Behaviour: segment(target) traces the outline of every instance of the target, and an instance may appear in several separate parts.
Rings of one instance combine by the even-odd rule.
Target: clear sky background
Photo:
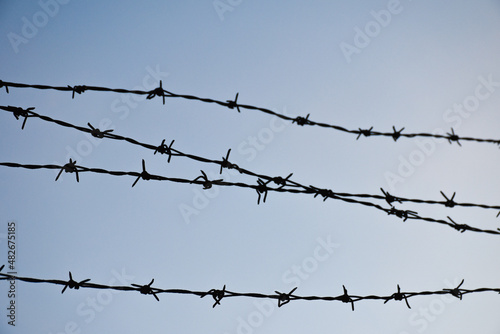
[[[392,132],[392,125],[410,132],[449,132],[452,126],[458,135],[498,139],[500,96],[500,2],[491,0],[465,1],[228,1],[41,1],[0,1],[0,80],[57,85],[89,85],[148,90],[157,87],[159,79],[169,91],[227,100],[239,93],[239,102],[274,109],[279,112],[348,127]],[[437,290],[455,286],[465,278],[464,288],[500,287],[500,237],[470,232],[460,233],[448,227],[420,221],[405,221],[370,208],[301,194],[268,193],[267,202],[257,206],[257,194],[252,190],[225,187],[204,191],[201,186],[141,180],[131,189],[134,178],[82,173],[78,184],[73,174],[63,174],[56,183],[57,170],[31,170],[0,167],[0,263],[7,262],[7,223],[17,222],[17,271],[22,276],[67,279],[69,270],[75,279],[107,284],[147,284],[153,277],[155,287],[203,290],[226,287],[233,291],[272,293],[294,289],[301,295],[340,295],[344,284],[350,293],[360,295],[391,295],[399,284],[403,291]],[[87,91],[71,100],[71,93],[11,88],[9,94],[0,89],[0,104],[35,108],[35,112],[86,127],[87,122],[146,143],[157,144],[175,139],[174,149],[218,160],[231,148],[230,161],[261,174],[286,176],[291,172],[297,182],[350,193],[380,193],[381,186],[396,196],[441,200],[440,190],[449,195],[457,191],[456,201],[499,205],[499,146],[471,142],[453,143],[418,139],[362,138],[332,130],[286,123],[262,113],[248,110],[237,111],[195,101],[153,98]],[[498,333],[500,298],[496,293],[469,294],[461,301],[450,296],[422,296],[409,299],[411,310],[402,302],[363,301],[355,304],[355,311],[343,303],[294,301],[278,309],[277,304],[245,298],[226,298],[214,309],[211,297],[160,295],[160,301],[133,292],[111,293],[90,289],[68,290],[61,295],[61,287],[47,284],[18,283],[16,328],[7,325],[7,284],[0,283],[0,333],[299,333]],[[23,130],[11,113],[0,112],[0,161],[41,164],[65,164],[70,157],[82,166],[140,172],[143,158],[151,174],[194,179],[202,170],[215,179],[220,168],[174,156],[168,165],[165,157],[121,141],[102,140],[31,117]],[[404,204],[397,207],[429,216],[491,229],[500,227],[495,210]],[[256,183],[249,177],[224,173],[224,180]]]

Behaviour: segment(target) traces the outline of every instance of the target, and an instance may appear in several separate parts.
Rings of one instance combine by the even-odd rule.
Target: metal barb
[[[460,147],[461,145],[459,141],[460,137],[454,133],[454,129],[452,127],[451,129],[451,133],[447,133],[448,137],[448,140],[450,144],[455,140]]]
[[[23,131],[28,117],[30,117],[29,112],[35,109],[35,107],[30,107],[26,109],[20,108],[21,107],[8,106],[8,108],[13,114],[17,121],[20,117],[24,117],[24,119],[21,130],[22,129]]]
[[[7,93],[9,93],[8,86],[6,83],[1,80],[0,81],[0,88],[5,87]]]
[[[62,290],[61,293],[64,293],[67,288],[78,290],[82,285],[83,284],[89,281],[90,281],[90,279],[86,279],[79,282],[74,281],[71,272],[69,272],[69,279],[68,281]]]
[[[385,300],[384,304],[388,302],[389,300],[393,299],[397,301],[401,301],[404,299],[408,308],[411,309],[406,296],[404,293],[401,293],[399,283],[397,286],[397,292],[395,293]]]
[[[155,88],[156,89],[150,91],[146,98],[148,99],[152,99],[157,96],[160,97],[162,97],[163,101],[163,106],[165,103],[165,91],[162,87],[162,80],[160,80],[159,85],[159,87]]]
[[[237,112],[241,112],[238,104],[237,103],[238,98],[239,94],[238,92],[235,97],[234,101],[230,100],[227,100],[227,106],[229,109],[233,109],[235,108],[239,111]]]
[[[207,190],[208,189],[212,188],[213,183],[217,183],[218,182],[223,181],[223,179],[219,179],[211,181],[208,178],[206,174],[202,169],[201,171],[202,175],[194,179],[194,180],[190,182],[193,183],[201,179],[203,180],[202,186],[203,184],[203,189]]]
[[[109,133],[113,132],[113,130],[106,130],[102,132],[97,128],[95,128],[89,123],[87,123],[91,130],[91,134],[93,137],[100,138],[104,138],[105,135]]]
[[[390,215],[395,215],[399,218],[403,219],[403,221],[406,221],[408,218],[413,217],[417,217],[417,212],[409,210],[401,210],[394,208],[396,207],[391,206],[391,209],[387,210],[389,216]]]
[[[267,184],[272,181],[269,181],[265,182],[259,178],[257,181],[258,185],[256,188],[255,188],[258,195],[258,199],[257,204],[259,205],[260,203],[262,193],[264,195],[263,199],[263,203],[265,203],[267,197],[268,191],[268,189]]]
[[[77,85],[73,87],[72,87],[68,85],[68,89],[69,87],[72,91],[72,99],[74,99],[75,93],[80,94],[84,92],[88,88],[84,85]]]
[[[293,293],[297,288],[298,287],[294,287],[289,293],[282,293],[278,291],[276,291],[274,292],[278,294],[278,307],[280,307],[290,302]]]
[[[448,216],[447,217],[452,223],[452,227],[454,228],[461,233],[465,232],[466,230],[470,229],[468,225],[462,224],[458,224]]]
[[[173,139],[169,146],[165,145],[165,139],[163,139],[161,144],[155,149],[154,154],[158,153],[162,154],[166,154],[169,156],[167,162],[169,163],[172,156],[173,155],[172,150],[172,146],[175,141]]]
[[[402,128],[398,131],[397,132],[395,126],[392,127],[394,132],[392,135],[393,140],[396,142],[399,138],[401,136],[401,132],[405,129],[404,127]]]
[[[461,292],[460,288],[464,282],[464,280],[463,278],[461,282],[456,288],[450,289],[444,289],[442,290],[447,291],[452,295],[461,300],[462,300],[462,290]]]
[[[343,286],[343,294],[339,299],[344,303],[351,303],[352,309],[353,312],[354,310],[354,302],[352,298],[348,295],[348,292],[344,285]]]
[[[201,298],[205,297],[207,295],[211,295],[213,298],[215,302],[212,307],[213,308],[215,308],[215,306],[220,305],[220,301],[224,298],[226,290],[226,285],[224,285],[222,290],[214,289],[209,290],[209,291],[199,297]]]
[[[292,120],[292,123],[295,123],[300,126],[303,126],[307,124],[311,124],[311,123],[308,119],[310,115],[311,114],[307,114],[306,118],[299,116]]]
[[[152,279],[150,283],[146,285],[130,284],[133,286],[139,288],[137,289],[141,294],[148,295],[153,295],[158,302],[159,300],[159,299],[156,293],[157,292],[153,290],[155,289],[150,286],[154,283],[154,279]]]
[[[280,185],[281,186],[277,189],[280,189],[287,185],[287,181],[289,181],[289,179],[293,174],[294,173],[290,173],[286,178],[283,178],[280,176],[272,178],[272,181],[278,185]]]
[[[368,137],[372,135],[372,132],[371,132],[373,128],[373,126],[369,129],[364,129],[358,128],[359,132],[358,133],[358,137],[355,139],[357,140],[359,139],[361,135],[365,135],[363,136]]]
[[[325,189],[317,188],[311,185],[310,184],[310,188],[314,190],[315,193],[314,198],[315,198],[319,195],[323,197],[323,201],[327,201],[325,200],[329,198],[334,198],[335,196],[334,192],[330,189]]]
[[[385,197],[386,202],[390,205],[392,206],[392,203],[396,201],[397,202],[402,203],[402,201],[397,198],[398,197],[393,196],[388,192],[387,192],[382,188],[380,188]]]
[[[79,178],[78,171],[76,164],[77,161],[72,161],[71,157],[68,164],[67,162],[63,167],[62,167],[55,180],[56,181],[58,180],[63,171],[67,173],[73,173],[73,171],[76,175],[76,179],[78,183],[79,182]]]
[[[450,200],[441,190],[440,192],[442,195],[446,200],[446,201],[444,205],[447,207],[453,208],[456,204],[456,202],[454,202],[454,198],[456,194],[456,192],[454,192]]]
[[[227,153],[225,158],[223,157],[222,156],[222,161],[220,164],[220,174],[222,174],[222,172],[223,168],[234,169],[240,170],[239,169],[239,167],[235,164],[230,163],[228,159],[231,151],[231,149],[229,149]]]
[[[140,175],[137,178],[133,184],[132,187],[134,187],[139,180],[140,179],[146,180],[146,181],[151,179],[151,175],[146,171],[145,162],[143,158],[142,160],[142,171]]]

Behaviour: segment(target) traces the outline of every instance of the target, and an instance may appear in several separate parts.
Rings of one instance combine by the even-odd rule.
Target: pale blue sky
[[[409,132],[455,131],[464,136],[499,138],[500,74],[498,67],[500,28],[500,5],[498,1],[328,1],[191,1],[160,1],[72,1],[43,9],[45,1],[0,1],[0,80],[55,85],[93,85],[120,88],[153,89],[160,78],[166,90],[228,101],[239,91],[239,102],[270,108],[293,115],[355,129],[372,127],[380,132],[403,127]],[[205,191],[199,186],[140,180],[132,189],[133,178],[81,173],[79,184],[69,173],[54,183],[57,171],[1,168],[0,263],[6,260],[6,242],[1,238],[10,220],[18,222],[18,272],[25,276],[66,279],[70,270],[76,280],[121,284],[116,273],[125,273],[131,283],[147,284],[154,277],[156,287],[204,290],[226,286],[229,290],[262,292],[289,291],[299,282],[298,294],[340,295],[344,284],[352,294],[392,295],[398,283],[405,291],[438,290],[465,279],[464,288],[499,287],[497,255],[500,251],[498,237],[469,232],[462,234],[444,226],[417,221],[404,222],[373,209],[304,195],[269,193],[266,203],[257,206],[256,191],[234,188]],[[464,142],[461,146],[410,139],[364,138],[317,127],[299,127],[250,110],[234,111],[194,101],[168,99],[163,106],[160,99],[147,100],[113,93],[86,92],[72,100],[70,93],[10,88],[10,95],[0,90],[0,105],[36,107],[35,112],[83,126],[107,121],[115,132],[151,144],[174,140],[178,150],[218,160],[231,148],[231,162],[261,174],[285,176],[293,172],[295,181],[350,193],[379,193],[381,187],[398,196],[441,200],[439,192],[456,193],[456,201],[498,204],[500,150],[494,145]],[[160,301],[134,293],[104,294],[92,289],[69,290],[61,295],[59,286],[18,283],[16,329],[9,327],[2,310],[0,333],[61,333],[75,325],[78,333],[272,333],[311,332],[387,333],[498,332],[500,299],[496,294],[467,295],[462,301],[431,296],[410,298],[411,310],[402,303],[358,302],[355,312],[340,302],[294,302],[280,308],[242,298],[225,299],[213,310],[211,300],[188,296],[160,295]],[[139,171],[144,158],[150,173],[193,179],[203,170],[215,179],[219,168],[174,156],[168,165],[165,157],[120,141],[88,139],[83,133],[31,118],[23,131],[12,115],[0,112],[1,161],[42,164],[64,164],[70,156],[81,165],[116,170]],[[404,205],[420,214],[493,229],[500,225],[495,211]],[[374,14],[392,8],[397,12],[356,53],[346,57],[341,45],[356,46],[357,30],[377,25]],[[491,93],[473,110],[460,115],[453,106],[468,103],[478,90]],[[327,239],[337,246],[323,257],[314,256]],[[224,173],[224,180],[256,182],[248,177]],[[1,310],[8,301],[5,285],[0,283]],[[213,3],[228,5],[232,9],[219,14]],[[23,27],[45,18],[35,32]],[[15,35],[26,43],[11,42]]]

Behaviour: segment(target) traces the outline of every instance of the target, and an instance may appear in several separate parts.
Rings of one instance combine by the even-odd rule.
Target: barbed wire
[[[164,145],[164,140],[160,146],[156,146],[139,142],[134,139],[112,134],[112,130],[101,131],[95,128],[88,122],[89,128],[80,127],[63,121],[53,119],[33,112],[33,107],[25,109],[9,106],[0,106],[0,109],[12,112],[18,120],[20,116],[24,116],[23,128],[28,117],[37,117],[64,126],[87,132],[98,138],[107,138],[125,140],[133,144],[139,145],[161,153],[169,154],[168,162],[173,154],[183,156],[199,161],[218,164],[223,168],[233,168],[243,173],[258,177],[257,185],[251,185],[240,183],[222,183],[222,179],[210,181],[205,173],[201,170],[202,176],[197,177],[194,181],[183,179],[166,178],[166,180],[177,182],[202,184],[205,190],[211,188],[213,184],[222,185],[233,185],[244,187],[254,188],[258,195],[257,203],[260,204],[262,194],[265,203],[268,190],[293,192],[312,193],[315,197],[319,195],[325,199],[330,198],[351,203],[355,203],[373,207],[384,211],[390,215],[395,215],[403,220],[412,219],[420,219],[425,221],[443,223],[462,232],[466,230],[477,231],[486,231],[463,224],[458,224],[448,217],[450,221],[418,216],[416,212],[408,210],[399,210],[392,206],[392,202],[412,201],[412,200],[395,197],[381,189],[384,195],[336,193],[329,189],[323,189],[312,186],[307,187],[296,182],[289,180],[291,173],[287,178],[266,176],[261,174],[257,174],[239,167],[228,160],[230,151],[222,161],[213,160],[181,152],[172,148],[173,141],[169,146]],[[345,198],[341,195],[347,197],[351,196],[368,197],[380,199],[385,199],[391,208],[387,209],[373,203]],[[152,178],[145,170],[144,160],[142,174],[135,172],[131,174],[123,174],[124,172],[108,172],[113,175],[130,175],[137,176],[134,186],[140,178],[148,180]],[[419,200],[413,200],[421,203],[442,204],[449,207],[461,204],[453,201],[455,194],[449,199],[442,193],[447,200],[446,202]],[[76,177],[79,182],[78,170],[70,158],[70,163],[63,166],[56,166],[60,171],[57,179],[63,170],[67,172],[76,172]],[[468,206],[475,206],[491,208],[499,208],[482,204],[476,205],[472,203],[462,203]],[[278,188],[270,188],[266,186],[272,181],[281,186]],[[283,188],[287,186],[303,188],[301,190],[297,189]],[[32,165],[24,168],[34,168]],[[157,175],[156,180],[162,180]],[[46,168],[54,168],[49,166],[45,165]],[[262,181],[261,178],[267,180],[267,182]],[[103,173],[103,169],[97,172]]]
[[[222,289],[211,289],[207,291],[200,291],[185,289],[169,289],[153,287],[154,278],[147,284],[138,284],[134,283],[129,286],[109,285],[89,282],[92,279],[85,279],[81,281],[74,280],[71,271],[69,273],[69,280],[51,279],[45,279],[30,277],[25,277],[14,275],[7,273],[0,273],[0,280],[16,280],[31,283],[44,283],[63,286],[61,293],[65,292],[67,288],[77,290],[81,288],[99,289],[103,289],[123,291],[136,291],[144,295],[151,295],[158,301],[160,301],[158,295],[163,294],[172,294],[193,295],[202,298],[210,295],[214,301],[213,307],[220,305],[223,298],[238,297],[244,297],[258,299],[272,299],[278,301],[278,308],[292,301],[304,300],[305,301],[339,301],[345,303],[350,303],[354,312],[354,303],[361,301],[372,300],[379,300],[384,301],[384,304],[392,300],[397,301],[405,301],[408,308],[411,308],[408,299],[418,296],[439,295],[451,295],[461,300],[464,295],[482,292],[491,292],[500,293],[500,288],[486,288],[466,289],[462,288],[464,280],[455,288],[445,288],[441,290],[430,291],[408,292],[401,291],[399,284],[397,286],[397,292],[387,295],[367,295],[363,296],[359,295],[349,294],[345,286],[343,284],[343,294],[336,296],[303,296],[295,294],[297,287],[293,288],[290,292],[286,293],[277,291],[273,294],[269,294],[254,292],[237,292],[228,290],[225,284]],[[5,267],[2,265],[0,271]]]
[[[323,189],[316,187],[303,185],[290,179],[293,173],[289,174],[286,178],[280,176],[276,177],[272,177],[267,175],[256,173],[238,166],[229,162],[229,155],[231,150],[228,151],[226,157],[221,160],[215,160],[195,155],[182,152],[172,147],[174,140],[167,146],[164,141],[158,146],[140,142],[132,138],[119,135],[111,132],[115,131],[111,129],[102,131],[88,123],[88,128],[82,127],[33,112],[34,106],[26,109],[14,106],[0,106],[0,109],[13,113],[16,119],[24,117],[22,129],[24,129],[27,118],[32,117],[36,117],[48,122],[52,122],[61,126],[75,129],[83,132],[88,133],[97,138],[105,138],[125,141],[131,144],[140,146],[154,151],[154,154],[159,153],[168,155],[168,162],[170,162],[172,156],[179,156],[205,163],[217,164],[221,167],[220,174],[223,168],[230,168],[235,169],[240,173],[259,178],[269,182],[273,182],[283,187],[287,186],[301,188],[305,190],[315,189],[317,193],[328,198],[338,199],[338,197],[373,198],[373,199],[384,200],[390,205],[395,202],[409,202],[421,204],[436,204],[451,208],[458,206],[500,210],[500,205],[491,205],[471,203],[462,203],[454,201],[456,192],[449,198],[441,191],[442,196],[447,200],[445,201],[405,198],[392,195],[381,188],[383,195],[367,194],[355,194],[343,192],[334,192],[329,189]],[[203,179],[208,180],[206,174],[202,171],[204,175]]]
[[[148,173],[142,159],[142,172],[112,171],[100,168],[90,168],[76,165],[76,161],[71,160],[64,165],[41,165],[0,162],[2,166],[17,168],[38,169],[52,169],[59,170],[56,181],[63,172],[75,174],[78,183],[79,173],[88,172],[121,176],[130,176],[135,177],[132,188],[141,180],[153,180],[202,185],[204,189],[209,189],[213,186],[230,186],[253,189],[258,195],[257,203],[265,202],[269,191],[287,193],[303,193],[323,197],[324,201],[330,198],[354,204],[358,204],[378,209],[405,221],[409,219],[418,220],[446,225],[460,232],[469,231],[491,234],[500,234],[500,229],[494,230],[481,229],[465,224],[458,224],[452,218],[447,217],[449,221],[420,216],[416,211],[396,209],[392,204],[407,202],[422,204],[436,204],[451,208],[458,206],[499,210],[500,206],[494,205],[455,202],[455,193],[450,197],[441,192],[445,200],[430,200],[406,198],[392,195],[381,188],[382,194],[363,194],[341,193],[326,189],[301,184],[290,179],[293,174],[289,174],[286,178],[269,176],[252,172],[229,161],[230,149],[222,160],[215,160],[183,152],[173,148],[174,140],[167,146],[164,139],[160,145],[145,144],[132,138],[115,134],[112,129],[101,130],[88,123],[88,128],[80,126],[35,113],[33,107],[25,109],[11,106],[0,106],[0,109],[13,113],[16,119],[24,118],[21,129],[24,129],[28,117],[34,117],[66,127],[89,133],[94,137],[120,140],[152,150],[156,153],[167,154],[169,163],[173,155],[183,157],[201,162],[219,165],[221,174],[223,168],[234,169],[241,173],[257,178],[257,184],[250,184],[239,182],[227,182],[222,179],[210,180],[205,172],[193,179],[167,177]],[[16,280],[31,283],[45,283],[63,286],[61,293],[65,292],[67,288],[77,290],[81,288],[106,289],[125,291],[136,291],[145,295],[151,295],[159,302],[159,294],[174,294],[193,295],[202,298],[210,295],[214,302],[212,307],[220,305],[223,298],[242,297],[276,300],[279,308],[292,301],[302,300],[309,301],[337,301],[350,304],[354,312],[354,303],[367,300],[379,300],[385,303],[392,301],[405,301],[407,307],[411,308],[408,299],[418,296],[431,295],[451,295],[461,300],[464,295],[473,293],[486,292],[500,293],[500,288],[485,288],[467,289],[461,288],[464,280],[456,287],[433,291],[404,292],[397,284],[397,291],[389,295],[359,295],[349,294],[345,286],[342,286],[344,293],[337,296],[305,296],[296,294],[297,287],[288,292],[277,291],[273,294],[253,292],[237,292],[228,290],[225,285],[220,289],[211,289],[207,291],[200,291],[184,289],[166,289],[153,287],[154,278],[147,284],[133,284],[129,286],[109,285],[94,283],[89,279],[75,281],[69,271],[69,280],[47,279],[17,276],[0,272],[0,280]],[[161,80],[160,87],[152,91],[141,91],[89,86],[60,87],[52,86],[20,84],[0,81],[0,88],[5,87],[8,93],[8,87],[28,87],[40,89],[54,89],[64,91],[80,94],[88,90],[147,95],[147,99],[162,96],[164,105],[166,97],[176,97],[216,104],[240,111],[240,108],[258,110],[301,125],[313,125],[328,127],[348,133],[357,134],[357,140],[362,136],[390,136],[396,141],[401,137],[431,137],[447,139],[451,143],[456,142],[461,146],[460,140],[500,144],[500,140],[459,137],[452,129],[446,136],[426,133],[407,134],[401,133],[404,128],[398,131],[393,127],[394,133],[388,133],[373,131],[373,127],[369,129],[348,130],[339,126],[309,121],[309,114],[305,117],[292,118],[264,108],[238,104],[238,93],[233,101],[229,100],[225,102],[188,95],[179,95],[163,90]],[[353,198],[368,198],[387,201],[391,208],[386,208],[371,202],[358,200]],[[271,182],[275,183],[277,187],[270,187]],[[5,267],[1,266],[0,271]]]
[[[245,104],[238,103],[239,92],[237,93],[234,100],[219,101],[215,99],[199,97],[194,95],[178,94],[163,89],[161,79],[158,87],[150,91],[125,89],[83,85],[65,86],[57,86],[33,84],[19,83],[4,81],[0,80],[0,88],[5,87],[7,93],[9,93],[8,87],[23,88],[30,88],[44,90],[52,90],[72,92],[72,98],[77,94],[81,94],[86,91],[93,91],[123,93],[142,95],[147,95],[146,99],[152,99],[156,97],[161,97],[165,105],[165,98],[180,98],[190,100],[195,100],[207,103],[216,104],[231,109],[235,109],[239,112],[243,109],[254,110],[269,114],[291,122],[301,126],[308,125],[329,128],[346,133],[357,135],[356,140],[362,136],[367,137],[383,136],[392,138],[395,142],[402,137],[410,138],[419,137],[430,137],[440,139],[446,139],[451,145],[454,141],[461,147],[460,141],[485,142],[500,145],[500,139],[488,139],[458,136],[452,127],[450,132],[445,134],[423,133],[403,133],[404,127],[397,131],[394,125],[392,132],[382,132],[373,130],[373,127],[366,129],[359,128],[356,130],[348,129],[338,125],[324,123],[313,121],[309,119],[310,113],[305,117],[300,116],[296,117],[291,117],[269,109]]]
[[[321,195],[325,199],[332,198],[349,203],[354,203],[378,209],[390,215],[394,215],[404,221],[411,220],[418,220],[446,225],[460,232],[470,231],[491,234],[500,235],[500,229],[494,230],[489,230],[477,228],[466,224],[458,224],[453,219],[448,216],[449,221],[427,217],[419,216],[416,211],[396,209],[393,205],[389,208],[385,208],[375,203],[336,196],[328,190],[322,189],[318,189],[313,187],[306,189],[289,188],[282,186],[275,188],[268,186],[269,182],[265,182],[260,179],[257,180],[257,184],[250,184],[239,182],[227,182],[222,179],[214,180],[209,180],[204,172],[201,171],[202,175],[192,180],[183,178],[169,177],[151,174],[147,172],[144,158],[142,161],[142,172],[126,171],[113,171],[100,168],[92,168],[76,165],[76,162],[71,159],[64,166],[51,164],[44,165],[28,164],[24,164],[9,162],[0,162],[0,166],[15,168],[36,169],[49,169],[60,170],[55,180],[58,180],[63,171],[67,173],[75,173],[77,182],[79,182],[79,173],[88,172],[118,176],[132,176],[136,178],[132,185],[133,188],[140,179],[147,180],[166,181],[178,183],[202,185],[204,189],[209,189],[213,186],[230,186],[253,189],[258,194],[257,205],[266,201],[268,192],[270,192],[314,194],[314,197]]]

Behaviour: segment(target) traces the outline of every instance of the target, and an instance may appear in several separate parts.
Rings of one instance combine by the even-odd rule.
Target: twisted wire
[[[15,280],[30,283],[42,283],[63,286],[62,293],[68,288],[77,290],[81,288],[117,290],[120,291],[136,291],[144,295],[151,295],[158,301],[160,301],[158,295],[163,294],[172,294],[193,295],[202,298],[206,296],[211,296],[214,300],[213,308],[218,305],[221,305],[222,298],[239,297],[244,297],[258,299],[272,299],[278,301],[278,308],[290,302],[299,300],[308,301],[339,301],[345,303],[350,303],[353,311],[355,302],[370,300],[379,300],[384,301],[384,304],[392,300],[397,301],[405,301],[408,308],[411,308],[408,299],[418,296],[441,295],[451,295],[461,300],[464,295],[483,292],[491,292],[500,293],[500,288],[484,288],[466,289],[462,287],[464,280],[455,288],[445,288],[441,290],[429,291],[412,291],[402,292],[399,285],[397,285],[397,292],[387,295],[359,295],[349,294],[344,285],[343,288],[343,294],[336,296],[315,296],[317,295],[306,296],[295,294],[296,287],[286,294],[276,290],[274,294],[270,294],[255,292],[239,292],[228,290],[225,285],[220,289],[211,289],[207,291],[183,289],[170,289],[153,287],[154,279],[151,280],[149,284],[144,284],[134,283],[129,286],[117,285],[109,285],[90,282],[92,279],[86,279],[78,282],[74,280],[71,272],[69,272],[69,280],[53,279],[46,279],[30,277],[24,277],[0,272],[0,276],[0,280]],[[5,267],[2,265],[0,271]]]
[[[137,178],[132,185],[133,188],[140,179],[147,180],[166,181],[178,183],[203,185],[204,189],[208,189],[214,186],[229,186],[253,189],[257,192],[258,198],[257,204],[259,204],[262,198],[265,203],[268,191],[284,193],[301,193],[318,195],[322,195],[323,190],[311,189],[306,189],[288,188],[281,186],[276,188],[270,187],[261,180],[255,185],[239,182],[229,182],[221,180],[209,180],[202,177],[198,177],[193,180],[181,178],[160,176],[151,174],[146,171],[145,163],[142,159],[142,172],[126,171],[113,171],[100,168],[92,168],[76,165],[76,161],[71,160],[63,166],[51,164],[42,165],[30,164],[24,164],[9,162],[0,162],[0,166],[15,168],[22,168],[34,170],[39,169],[51,169],[60,170],[56,178],[56,182],[63,171],[67,173],[75,173],[77,182],[79,182],[79,173],[84,172],[88,172],[118,176],[132,176]],[[391,206],[391,208],[385,208],[377,204],[370,202],[356,200],[349,198],[338,197],[329,193],[325,193],[326,198],[334,198],[345,202],[358,204],[378,209],[385,212],[389,215],[394,215],[404,221],[409,219],[414,220],[418,220],[446,225],[455,229],[460,232],[470,231],[498,235],[500,234],[500,229],[494,230],[481,229],[465,224],[458,224],[448,216],[449,221],[427,217],[418,216],[417,212],[409,210],[401,210]]]
[[[26,109],[12,106],[0,106],[0,109],[14,114],[17,120],[21,116],[25,117],[22,129],[26,123],[26,119],[30,117],[36,117],[48,122],[54,123],[64,127],[71,128],[84,132],[92,134],[95,138],[105,138],[125,141],[131,144],[139,146],[163,154],[167,154],[169,163],[172,156],[176,156],[185,157],[199,162],[215,164],[221,166],[221,172],[223,167],[236,169],[239,173],[244,174],[268,181],[276,183],[277,185],[301,188],[305,190],[309,190],[314,189],[316,193],[322,195],[326,198],[340,199],[339,197],[371,198],[380,200],[384,200],[390,205],[395,202],[408,202],[420,204],[436,204],[451,208],[455,206],[472,207],[500,210],[500,205],[492,205],[462,202],[454,202],[455,193],[449,199],[442,191],[441,194],[446,199],[442,201],[401,197],[392,195],[381,188],[383,195],[373,194],[356,194],[344,192],[335,192],[331,190],[301,184],[290,179],[293,174],[292,172],[287,178],[279,177],[272,177],[267,175],[256,173],[247,169],[239,167],[238,165],[229,163],[229,150],[227,156],[221,160],[215,160],[183,152],[177,149],[172,148],[174,139],[169,146],[165,145],[165,140],[158,146],[141,142],[132,138],[119,135],[109,130],[102,131],[93,127],[89,122],[88,128],[76,125],[39,114],[33,111],[36,108],[32,107]],[[208,180],[206,174],[204,179]]]
[[[241,104],[237,102],[239,94],[238,92],[234,100],[230,100],[222,101],[210,98],[199,97],[194,95],[182,94],[177,94],[163,89],[161,79],[159,87],[149,91],[124,89],[85,85],[65,86],[57,86],[33,84],[19,83],[4,81],[0,80],[0,88],[5,87],[8,94],[8,87],[23,88],[30,88],[44,90],[48,90],[67,91],[72,93],[72,99],[77,94],[81,94],[86,91],[93,91],[123,93],[142,95],[147,95],[147,99],[152,99],[156,97],[161,97],[165,105],[165,98],[180,98],[190,100],[197,100],[205,103],[216,104],[231,109],[235,109],[239,112],[243,109],[259,111],[291,122],[301,126],[307,125],[333,129],[342,132],[357,135],[357,140],[361,137],[374,137],[376,136],[389,137],[396,141],[402,137],[410,138],[419,137],[430,137],[440,139],[446,139],[451,144],[455,142],[461,147],[460,141],[467,141],[489,143],[500,145],[500,139],[489,139],[461,136],[455,133],[454,129],[444,135],[429,133],[403,133],[404,127],[397,131],[394,125],[392,132],[382,132],[373,130],[373,127],[366,129],[350,129],[337,125],[309,120],[310,113],[305,117],[300,116],[296,117],[291,117],[269,109],[245,104]]]

